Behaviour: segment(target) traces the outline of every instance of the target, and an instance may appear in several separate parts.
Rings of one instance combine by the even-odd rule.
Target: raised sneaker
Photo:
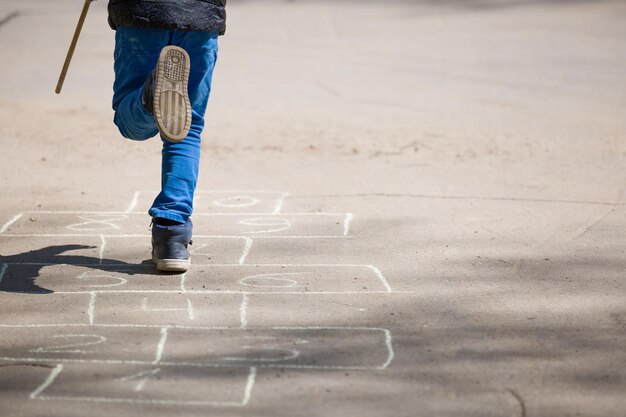
[[[190,59],[188,53],[182,48],[175,46],[166,46],[162,50],[156,67],[145,83],[142,99],[146,107],[153,115],[162,137],[171,142],[178,142],[184,139],[188,134],[191,126],[192,110],[188,93],[188,84],[190,68]]]

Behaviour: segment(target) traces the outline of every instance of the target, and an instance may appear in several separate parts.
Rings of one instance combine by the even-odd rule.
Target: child
[[[199,166],[201,135],[204,125],[204,116],[211,88],[212,73],[216,62],[218,47],[217,38],[225,32],[225,0],[110,0],[108,5],[109,23],[116,30],[113,108],[115,112],[114,121],[123,136],[133,140],[145,140],[159,133],[163,142],[161,191],[148,212],[153,217],[152,238],[152,260],[160,271],[186,271],[190,265],[190,256],[187,247],[191,243],[192,229],[191,216]]]

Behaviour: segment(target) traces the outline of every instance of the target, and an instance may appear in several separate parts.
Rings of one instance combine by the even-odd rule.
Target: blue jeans
[[[153,115],[144,108],[141,98],[145,81],[156,66],[162,48],[168,45],[180,46],[186,50],[190,56],[191,66],[188,88],[192,111],[191,129],[188,135],[182,142],[172,143],[163,139],[162,161],[161,190],[149,211],[152,217],[164,218],[184,223],[192,215],[194,194],[197,182],[199,167],[201,136],[204,125],[204,117],[210,93],[212,76],[217,57],[218,48],[217,33],[167,31],[125,27],[121,27],[116,30],[115,59],[115,76],[113,101],[114,121],[123,137],[134,140],[146,140],[159,133]]]

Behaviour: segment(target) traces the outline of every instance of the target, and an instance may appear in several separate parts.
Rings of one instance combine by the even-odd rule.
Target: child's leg
[[[170,32],[164,31],[124,27],[119,27],[116,32],[116,40],[114,58],[115,80],[114,85],[113,108],[115,112],[114,121],[124,137],[135,140],[144,140],[154,136],[159,132],[153,115],[146,110],[141,99],[144,83],[156,65],[162,48],[167,45]]]
[[[192,119],[190,132],[184,140],[174,143],[163,140],[162,164],[162,189],[149,212],[152,217],[164,218],[183,223],[190,217],[193,209],[193,199],[197,181],[200,155],[201,135],[204,125],[204,116],[210,93],[213,70],[217,59],[217,33],[191,32],[170,32],[169,44],[179,46],[186,50],[190,56],[191,66],[188,89],[192,108]]]

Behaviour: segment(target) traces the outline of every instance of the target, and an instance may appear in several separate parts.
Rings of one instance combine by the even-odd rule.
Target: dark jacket
[[[125,26],[167,30],[217,32],[221,35],[225,32],[226,13],[225,8],[227,0],[110,0],[108,5],[109,19],[110,26],[114,29],[120,26]]]

